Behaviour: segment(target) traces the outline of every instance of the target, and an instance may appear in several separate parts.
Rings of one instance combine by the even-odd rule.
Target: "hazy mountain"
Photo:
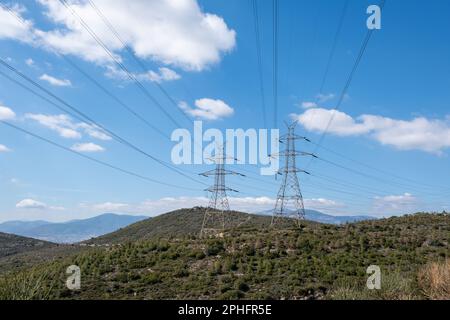
[[[36,220],[38,221],[8,221],[0,224],[0,232],[4,232],[12,234],[21,235],[23,235],[26,231],[43,225],[50,224],[50,222],[41,220]]]
[[[307,220],[323,223],[334,224],[340,224],[349,223],[367,220],[372,220],[376,219],[375,217],[362,215],[352,216],[335,216],[327,214],[314,210],[306,209],[305,212],[306,215],[305,218]],[[268,215],[272,215],[273,210],[265,210],[256,214]]]
[[[0,224],[0,232],[12,233],[23,236],[59,243],[72,243],[85,240],[115,231],[138,221],[148,218],[144,216],[139,216],[123,215],[107,213],[88,219],[76,220],[60,223],[53,223],[42,221],[33,221],[29,222],[19,221],[11,221]]]

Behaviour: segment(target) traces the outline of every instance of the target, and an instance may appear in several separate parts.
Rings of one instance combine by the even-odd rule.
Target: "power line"
[[[79,20],[81,25],[91,36],[95,40],[99,46],[103,48],[108,55],[119,67],[121,69],[127,74],[128,78],[134,82],[143,93],[151,102],[157,106],[160,111],[164,113],[169,120],[177,127],[182,127],[165,109],[150,93],[136,77],[136,76],[131,73],[122,62],[120,62],[108,48],[104,43],[95,33],[85,22],[81,16],[73,9],[70,6],[65,0],[59,0],[68,10],[71,14]]]
[[[205,236],[217,235],[221,232],[223,233],[226,227],[230,227],[229,215],[226,213],[230,211],[227,192],[237,192],[237,191],[226,186],[225,180],[225,176],[230,175],[238,175],[242,176],[242,174],[234,171],[226,170],[225,167],[227,156],[225,152],[225,146],[223,146],[220,154],[216,155],[214,159],[211,159],[216,165],[215,169],[199,174],[206,177],[210,176],[214,176],[214,185],[205,190],[211,193],[209,204],[205,213],[200,233],[200,237]]]
[[[124,47],[130,55],[144,72],[148,72],[149,69],[142,60],[137,58],[133,50],[125,42],[119,34],[116,29],[106,16],[102,12],[91,0],[88,0],[88,2],[92,8],[96,11],[97,15],[102,19],[104,23],[108,28]],[[163,94],[185,118],[191,123],[191,119],[186,115],[186,113],[179,108],[178,104],[170,95],[162,85],[156,81],[152,81],[158,88]]]
[[[110,91],[107,89],[91,76],[65,55],[61,54],[57,55],[61,57],[70,65],[85,77],[93,83],[102,91],[121,106],[127,111],[144,123],[147,126],[162,136],[170,140],[170,137],[157,127],[153,125],[142,116],[135,111]],[[22,24],[26,27],[28,27],[24,20],[8,7],[2,4],[0,5],[19,21]],[[21,86],[22,85],[4,74],[2,74],[10,80]]]
[[[430,188],[445,188],[443,187],[435,186],[431,185],[421,182],[405,177],[400,176],[396,174],[367,164],[361,161],[356,160],[351,158],[350,157],[343,154],[335,151],[329,148],[322,145],[318,145],[318,144],[314,142],[310,142],[315,145],[316,145],[320,148],[335,155],[359,165],[364,166],[364,167],[392,177],[411,183],[422,186],[426,186]]]
[[[111,164],[104,161],[100,160],[94,158],[71,149],[64,146],[48,139],[17,126],[5,121],[0,120],[1,123],[9,127],[38,139],[54,146],[58,148],[77,155],[84,158],[104,166],[115,170],[125,174],[139,178],[146,181],[179,189],[195,191],[199,191],[196,189],[190,188],[172,184],[161,181],[133,172]]]
[[[358,55],[352,68],[349,74],[344,87],[340,95],[336,105],[333,109],[333,111],[339,110],[342,103],[346,95],[351,83],[360,63],[370,40],[375,29],[369,29],[364,39]],[[321,136],[318,142],[319,147],[324,139],[328,131],[335,116],[336,112],[333,112],[328,122],[326,127]],[[386,0],[381,0],[379,6],[382,11]],[[308,167],[314,159],[311,159],[307,166]],[[318,147],[317,145],[313,153],[317,151]]]
[[[297,174],[299,172],[307,173],[307,172],[296,167],[296,157],[304,153],[296,151],[295,141],[302,139],[306,140],[306,138],[295,135],[295,127],[297,122],[294,123],[287,125],[288,133],[280,137],[280,141],[286,143],[286,149],[272,156],[277,156],[284,157],[285,161],[284,166],[276,173],[282,175],[282,182],[278,192],[273,214],[271,225],[274,226],[278,224],[283,218],[289,217],[293,217],[297,226],[299,226],[301,220],[305,218],[305,212],[302,193],[301,192]]]
[[[278,9],[279,7],[278,0],[272,0],[273,10],[273,93],[274,115],[274,127],[277,128],[278,105]]]
[[[253,13],[254,23],[254,28],[257,53],[257,59],[259,78],[259,83],[261,98],[263,117],[264,127],[267,128],[267,123],[266,108],[264,88],[263,69],[261,43],[259,24],[259,16],[258,9],[257,0],[252,0]]]
[[[71,112],[62,107],[57,104],[52,104],[56,107],[64,112],[69,114],[78,119],[89,123],[97,128],[99,128],[111,136],[117,141],[122,144],[127,146],[136,151],[158,163],[175,172],[195,182],[203,184],[203,183],[185,174],[168,163],[148,153],[137,147],[123,138],[103,126],[82,112],[78,109],[67,102],[42,86],[38,83],[27,76],[0,58],[0,63],[7,68],[15,73],[23,79],[30,83],[34,86],[38,88],[57,101],[68,108],[74,112]],[[34,93],[33,91],[30,92]]]
[[[102,85],[95,79],[77,65],[70,59],[66,55],[61,55],[62,58],[75,69],[85,77],[93,83],[103,92],[112,99],[118,104],[135,117],[161,136],[165,138],[170,140],[170,137],[160,129],[152,124],[147,120],[140,114],[135,111],[123,101]]]
[[[338,27],[335,34],[330,53],[327,61],[325,70],[321,83],[319,91],[319,94],[322,94],[326,80],[327,79],[330,68],[335,52],[338,40],[339,37],[342,29],[343,24],[347,10],[349,1],[347,0],[346,0],[339,20]]]

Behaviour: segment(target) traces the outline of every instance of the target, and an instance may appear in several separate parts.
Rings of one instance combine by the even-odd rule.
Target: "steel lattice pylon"
[[[213,159],[211,159],[216,165],[215,169],[199,174],[206,177],[210,176],[214,176],[214,185],[204,190],[211,193],[208,208],[206,209],[200,233],[200,237],[206,236],[217,235],[224,232],[226,227],[230,226],[230,222],[227,218],[230,216],[226,213],[230,211],[227,195],[227,191],[234,192],[239,192],[236,190],[226,187],[225,182],[225,175],[237,175],[244,176],[243,174],[225,169],[225,163],[228,158],[225,153],[225,147],[222,148],[222,153],[218,155]]]
[[[309,173],[296,167],[296,157],[303,155],[315,156],[310,153],[296,151],[295,140],[301,140],[310,141],[306,138],[295,134],[295,127],[297,122],[290,124],[286,124],[288,129],[288,133],[280,137],[280,142],[286,144],[286,149],[272,156],[284,157],[284,166],[278,170],[277,174],[282,176],[282,183],[278,192],[271,224],[272,226],[276,225],[284,218],[290,217],[294,218],[296,226],[300,226],[300,220],[305,219],[305,212],[303,200],[297,175],[298,172]]]

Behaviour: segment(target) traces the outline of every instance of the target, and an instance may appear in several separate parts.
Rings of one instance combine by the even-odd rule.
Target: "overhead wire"
[[[164,115],[177,127],[182,127],[180,123],[176,120],[171,115],[156,99],[145,87],[137,78],[133,73],[129,71],[127,67],[121,62],[118,59],[110,50],[107,46],[96,34],[89,26],[79,14],[68,4],[66,0],[59,0],[67,9],[74,17],[78,19],[81,25],[89,34],[95,41],[107,54],[111,59],[121,70],[125,72],[129,79],[134,82],[137,86],[142,92]],[[177,109],[179,112],[180,110],[178,107]]]
[[[261,106],[263,118],[264,127],[267,128],[267,124],[266,105],[264,88],[263,69],[262,55],[261,42],[260,30],[259,25],[259,16],[257,0],[251,0],[252,2],[253,13],[254,25],[255,40],[256,44],[257,60],[259,80],[259,88],[261,96]]]
[[[170,164],[152,155],[136,146],[100,124],[84,113],[47,89],[42,86],[38,83],[21,72],[9,64],[4,60],[0,58],[0,64],[17,74],[17,75],[42,91],[63,105],[71,110],[70,111],[62,107],[57,104],[52,104],[56,107],[64,112],[68,113],[72,116],[78,119],[88,123],[108,134],[120,143],[134,150],[158,163],[171,170],[187,178],[192,181],[203,184],[203,183],[185,174],[178,169],[174,167]]]
[[[101,165],[120,172],[143,180],[157,184],[185,190],[198,191],[198,189],[191,188],[185,187],[178,185],[172,184],[152,178],[148,177],[132,171],[128,170],[98,159],[92,157],[72,149],[66,147],[51,140],[34,133],[30,131],[15,125],[3,120],[0,120],[0,123],[18,131],[26,134],[40,140],[52,145],[60,149],[77,155],[81,157],[94,162]]]

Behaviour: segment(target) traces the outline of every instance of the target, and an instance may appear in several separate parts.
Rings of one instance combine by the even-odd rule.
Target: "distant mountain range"
[[[340,224],[349,223],[367,220],[372,220],[376,219],[375,217],[363,215],[347,216],[336,216],[323,213],[315,210],[305,209],[305,219],[308,220],[322,223],[333,224]],[[272,215],[273,210],[266,210],[261,212],[255,213],[257,214],[268,215]]]
[[[149,218],[145,216],[136,216],[107,213],[88,219],[76,220],[60,223],[53,223],[45,221],[13,221],[5,222],[0,224],[0,232],[8,233],[56,243],[75,243],[115,232],[132,224]],[[374,217],[361,215],[357,216],[335,216],[312,210],[306,210],[306,220],[331,224],[340,224],[375,219]],[[261,211],[253,214],[266,216],[272,215],[272,210]],[[166,229],[170,230],[169,224]],[[171,221],[177,225],[177,222]]]
[[[73,220],[61,223],[53,223],[45,221],[11,221],[0,224],[0,232],[18,235],[58,243],[73,243],[78,242],[103,235],[112,232],[116,231],[131,224],[149,218],[145,216],[136,216],[107,213],[92,218],[79,220]]]

